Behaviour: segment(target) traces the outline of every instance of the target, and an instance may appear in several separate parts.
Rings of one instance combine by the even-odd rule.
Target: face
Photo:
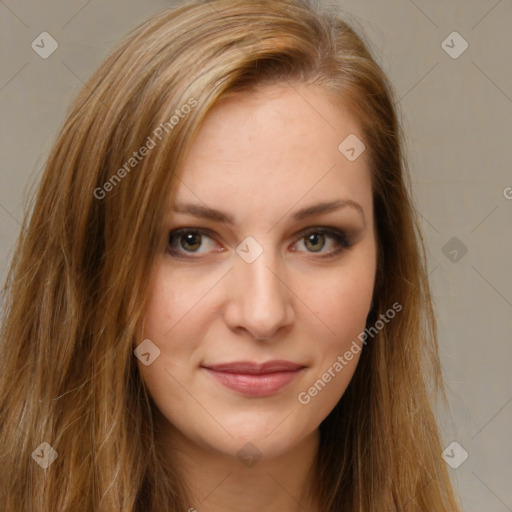
[[[358,122],[345,110],[332,104],[325,92],[310,86],[273,85],[221,101],[208,115],[179,173],[179,187],[174,191],[167,219],[169,238],[168,251],[160,256],[154,272],[151,300],[145,316],[144,336],[161,352],[149,366],[138,362],[143,380],[169,431],[202,448],[234,457],[249,441],[265,456],[272,457],[290,450],[314,433],[344,393],[361,355],[353,347],[363,329],[371,306],[376,267],[376,253],[370,173],[365,151],[356,160],[357,151],[339,145],[352,133],[362,137]],[[343,357],[349,350],[353,358]]]

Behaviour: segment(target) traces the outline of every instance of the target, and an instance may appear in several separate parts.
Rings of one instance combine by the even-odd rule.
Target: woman
[[[430,391],[443,391],[422,239],[410,197],[399,126],[389,83],[360,38],[340,19],[300,0],[193,1],[164,12],[143,23],[112,53],[79,94],[51,153],[31,215],[24,224],[7,283],[0,379],[2,510],[11,511],[345,510],[358,511],[458,511],[441,453],[439,434],[429,402]]]

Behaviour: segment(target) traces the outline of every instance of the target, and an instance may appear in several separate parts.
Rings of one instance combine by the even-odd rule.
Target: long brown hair
[[[188,510],[191,502],[172,462],[163,460],[155,440],[155,407],[138,373],[133,349],[141,340],[141,330],[155,259],[167,243],[162,220],[177,181],[176,172],[208,111],[222,98],[266,83],[313,84],[324,88],[333,100],[349,108],[361,124],[371,166],[376,231],[378,239],[378,267],[369,327],[396,301],[404,308],[364,349],[352,381],[336,407],[320,425],[321,442],[314,474],[315,487],[324,511],[458,511],[441,452],[440,440],[428,394],[443,390],[423,243],[410,194],[410,185],[392,87],[361,38],[335,13],[327,12],[304,0],[195,0],[160,13],[133,31],[99,68],[77,97],[50,155],[31,211],[26,215],[6,283],[0,352],[0,493],[2,512],[69,511],[150,512]],[[36,460],[38,456],[52,460],[57,457],[45,470]]]

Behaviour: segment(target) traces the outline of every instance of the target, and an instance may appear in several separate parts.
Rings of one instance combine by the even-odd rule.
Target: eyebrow
[[[335,200],[322,202],[299,210],[293,214],[292,219],[296,221],[310,217],[331,212],[337,210],[347,207],[354,209],[359,212],[362,217],[364,224],[366,224],[364,210],[360,204],[350,199],[339,199]],[[234,218],[230,215],[226,213],[206,206],[201,204],[193,203],[185,204],[174,204],[174,212],[188,214],[200,218],[222,222],[230,225],[234,225]]]

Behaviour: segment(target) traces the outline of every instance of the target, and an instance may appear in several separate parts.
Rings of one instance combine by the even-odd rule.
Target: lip
[[[274,360],[262,363],[257,363],[249,361],[238,361],[226,363],[222,363],[213,365],[204,365],[203,367],[214,371],[232,373],[255,374],[265,374],[279,372],[297,371],[303,368],[305,366],[285,360]]]
[[[240,361],[204,366],[202,367],[219,382],[228,388],[247,396],[252,396],[259,397],[272,395],[278,392],[295,379],[305,366],[287,361],[279,360],[262,363],[257,363],[245,361]]]

